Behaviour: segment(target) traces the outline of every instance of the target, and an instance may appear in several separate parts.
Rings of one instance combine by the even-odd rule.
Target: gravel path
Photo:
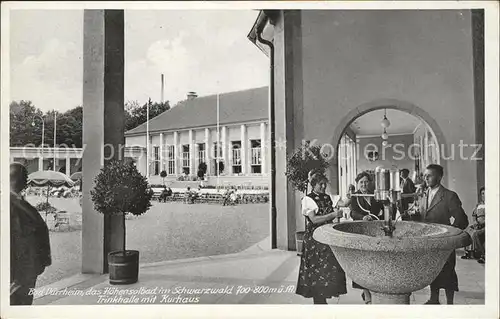
[[[269,234],[269,211],[268,204],[253,204],[223,207],[218,205],[202,204],[164,203],[154,202],[150,210],[144,215],[127,220],[127,249],[140,250],[140,262],[145,263],[187,258],[234,253],[244,250],[266,238]],[[50,231],[53,263],[38,279],[37,286],[41,286],[49,284],[80,272],[81,262],[81,227],[72,225],[71,231]],[[66,210],[71,213],[71,223],[77,223],[81,217],[81,209],[76,199],[50,199],[50,202],[60,210]],[[27,198],[33,204],[39,202],[40,198]]]

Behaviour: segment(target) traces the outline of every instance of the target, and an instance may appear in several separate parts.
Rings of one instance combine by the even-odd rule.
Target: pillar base
[[[410,304],[410,293],[406,294],[388,294],[375,292],[371,292],[372,294],[372,304],[383,304],[387,305],[388,304]]]

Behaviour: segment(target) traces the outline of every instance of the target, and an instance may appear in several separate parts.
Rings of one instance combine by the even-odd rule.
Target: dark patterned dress
[[[351,210],[351,218],[354,220],[362,220],[364,216],[371,214],[378,217],[379,219],[383,219],[383,210],[384,208],[382,204],[374,200],[367,200],[363,197],[352,197],[350,208]],[[353,281],[352,283],[352,287],[358,289],[365,289],[365,288]],[[363,194],[359,190],[354,193],[357,194]]]
[[[318,242],[313,239],[313,233],[316,228],[332,222],[327,222],[319,224],[313,224],[311,220],[306,215],[306,227],[305,232],[296,293],[306,298],[317,297],[327,298],[336,297],[347,293],[346,286],[346,279],[345,274],[329,246]],[[324,215],[330,212],[333,202],[328,194],[317,194],[313,192],[307,195],[319,206],[316,215]]]

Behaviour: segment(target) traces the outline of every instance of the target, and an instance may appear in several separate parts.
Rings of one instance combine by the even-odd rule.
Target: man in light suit
[[[457,194],[441,185],[441,180],[443,176],[443,166],[432,164],[427,167],[424,177],[428,188],[424,191],[424,196],[420,199],[419,206],[421,214],[421,221],[426,222],[453,226],[464,230],[468,225],[468,219],[462,207],[462,204]],[[454,292],[458,290],[458,279],[455,271],[456,255],[454,250],[447,261],[438,277],[430,284],[431,295],[429,300],[424,304],[439,304],[439,290],[444,287],[446,294],[447,304],[453,304]]]

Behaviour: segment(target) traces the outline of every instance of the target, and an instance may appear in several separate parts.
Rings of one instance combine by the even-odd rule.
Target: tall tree
[[[163,102],[164,103],[152,102],[150,99],[148,102],[141,106],[136,102],[127,102],[126,110],[129,115],[126,122],[126,130],[130,130],[146,122],[147,118],[147,109],[149,105],[149,118],[150,120],[171,108],[169,101]]]
[[[81,148],[83,145],[82,141],[83,107],[78,106],[63,113],[53,110],[49,111],[44,114],[41,110],[35,107],[31,101],[20,100],[11,102],[10,107],[10,146],[21,146],[32,145],[41,146],[42,136],[42,118],[44,123],[44,144],[48,147],[53,147],[54,141],[54,115],[57,117],[56,123],[57,145],[63,144],[69,147]],[[149,101],[142,105],[137,101],[128,101],[125,105],[125,130],[128,131],[146,122],[147,114],[147,108],[149,105],[149,120],[170,109],[169,101],[162,103]]]
[[[22,100],[20,101],[15,101],[11,102],[10,107],[10,146],[24,146],[31,143],[41,147],[42,133],[42,124],[43,112],[34,106],[31,101],[26,101]],[[45,134],[48,128],[45,127]]]
[[[57,144],[64,144],[70,147],[82,148],[82,134],[83,112],[83,106],[77,106],[61,115],[57,120]]]

